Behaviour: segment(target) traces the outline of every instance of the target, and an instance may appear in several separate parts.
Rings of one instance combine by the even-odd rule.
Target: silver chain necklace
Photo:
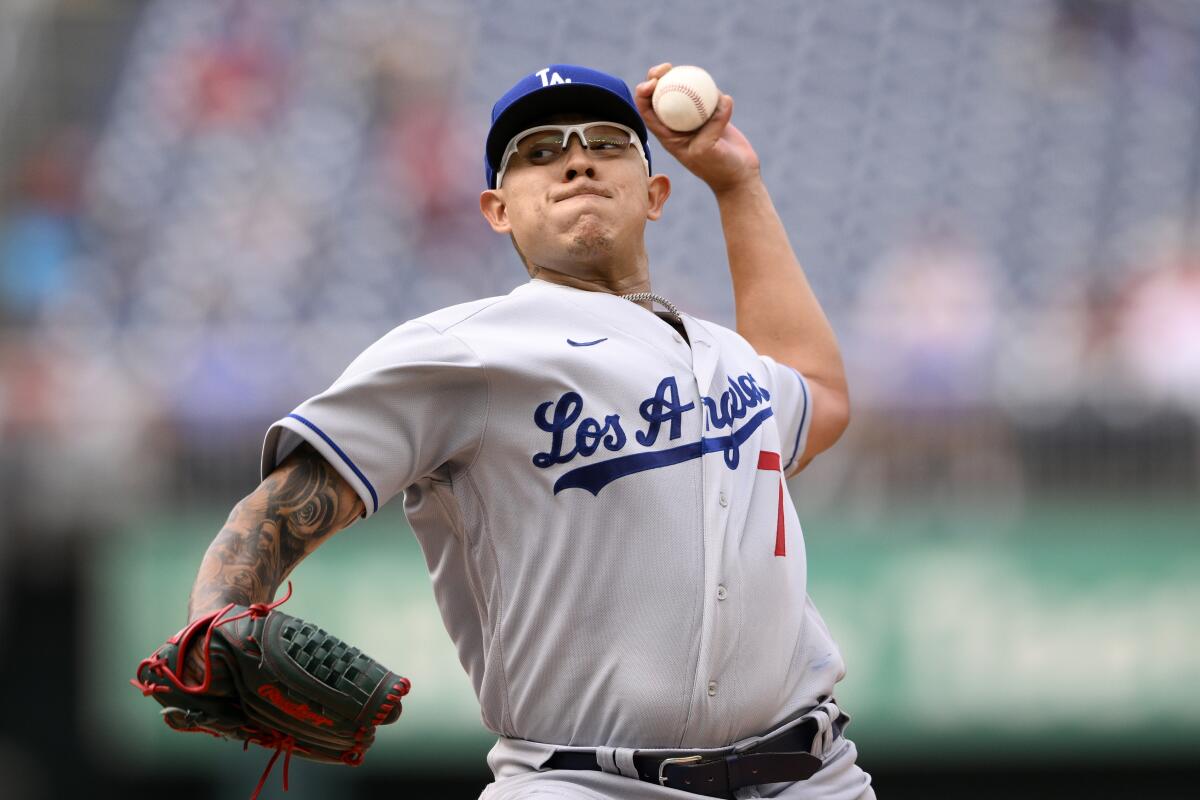
[[[671,302],[660,295],[650,292],[640,292],[622,295],[622,298],[634,303],[638,303],[648,301],[652,301],[657,303],[668,309],[669,313],[674,316],[677,320],[681,320],[681,315],[679,309]]]

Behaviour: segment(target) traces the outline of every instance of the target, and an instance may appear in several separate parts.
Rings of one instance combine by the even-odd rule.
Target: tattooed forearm
[[[189,620],[231,602],[243,605],[271,600],[277,588],[296,565],[330,535],[350,524],[363,510],[362,502],[355,492],[327,462],[308,445],[303,445],[277,469],[252,493],[236,505],[226,523],[206,552],[193,588],[188,611]]]

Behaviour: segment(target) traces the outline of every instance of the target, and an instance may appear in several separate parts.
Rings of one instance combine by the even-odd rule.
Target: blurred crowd
[[[840,482],[854,488],[869,480],[881,497],[944,472],[948,484],[1023,494],[1031,471],[1020,433],[1094,421],[1076,461],[1094,458],[1105,430],[1154,430],[1164,422],[1182,449],[1174,479],[1194,490],[1200,410],[1200,239],[1197,235],[1200,7],[1185,2],[1125,3],[1067,0],[999,4],[828,2],[706,5],[708,23],[680,32],[670,4],[636,10],[642,23],[630,40],[598,34],[575,43],[568,19],[552,23],[489,3],[391,2],[205,2],[141,2],[119,61],[95,66],[107,98],[94,118],[51,119],[21,152],[6,152],[0,211],[0,432],[10,505],[43,522],[121,520],[130,508],[227,480],[249,489],[253,474],[228,478],[228,463],[251,463],[265,424],[332,380],[356,352],[397,323],[443,305],[507,291],[526,278],[514,253],[487,229],[476,209],[488,104],[518,76],[547,60],[578,61],[617,71],[631,82],[673,48],[704,63],[739,98],[738,121],[764,157],[766,179],[842,341],[859,417]],[[676,172],[675,214],[649,233],[655,286],[700,316],[733,322],[714,208],[706,195]],[[729,42],[756,42],[754,64]]]

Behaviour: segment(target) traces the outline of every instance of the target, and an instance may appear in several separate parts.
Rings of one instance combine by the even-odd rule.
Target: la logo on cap
[[[549,66],[534,73],[541,79],[543,87],[558,84],[568,84],[572,82],[570,78],[563,79],[557,71],[551,73]]]

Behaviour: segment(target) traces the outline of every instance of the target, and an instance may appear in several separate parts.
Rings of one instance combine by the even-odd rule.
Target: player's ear
[[[647,218],[651,220],[656,220],[660,218],[665,204],[670,194],[671,186],[669,178],[663,174],[657,174],[649,178],[647,186],[648,203]]]
[[[486,190],[480,194],[480,209],[483,216],[494,231],[504,234],[511,232],[511,225],[508,218],[506,204],[499,190]]]

